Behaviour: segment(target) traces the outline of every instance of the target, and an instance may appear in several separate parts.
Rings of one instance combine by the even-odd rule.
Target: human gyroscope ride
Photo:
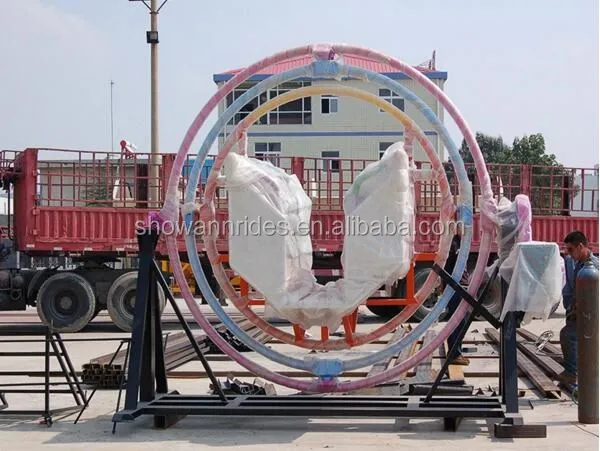
[[[160,231],[149,226],[140,236],[140,262],[125,405],[113,418],[115,422],[131,420],[143,414],[154,415],[156,422],[164,427],[183,415],[273,415],[367,417],[441,417],[455,425],[463,417],[498,417],[497,435],[522,435],[545,435],[545,427],[524,426],[518,414],[516,387],[516,345],[514,333],[518,313],[505,308],[500,320],[488,313],[475,297],[485,276],[492,243],[513,247],[532,238],[525,233],[531,219],[527,201],[504,208],[494,198],[486,166],[472,131],[449,98],[417,68],[371,49],[344,44],[319,44],[291,48],[263,59],[238,72],[213,95],[196,116],[185,135],[170,174],[164,205],[151,219],[155,223],[215,224],[215,196],[218,189],[227,191],[229,222],[257,220],[278,225],[275,233],[229,234],[229,266],[261,294],[271,309],[294,326],[292,334],[259,317],[246,298],[232,286],[217,247],[217,231],[205,226],[201,239],[215,277],[228,300],[257,328],[277,340],[298,347],[296,352],[283,354],[255,339],[227,314],[209,283],[198,254],[198,238],[191,227],[184,228],[187,257],[202,295],[216,316],[244,345],[275,363],[310,373],[313,377],[293,378],[259,364],[235,349],[208,320],[188,286],[182,267],[177,236],[164,235],[174,275],[188,308],[196,322],[224,353],[257,376],[302,393],[294,396],[225,396],[200,350],[195,347],[218,394],[212,395],[182,395],[168,392],[162,347],[159,309],[156,303],[156,280],[165,291],[190,339],[191,334],[154,260],[154,250]],[[310,222],[312,203],[298,178],[267,162],[246,155],[248,129],[270,111],[296,99],[324,94],[350,97],[376,106],[398,120],[404,130],[403,141],[390,146],[379,161],[371,163],[357,177],[343,197],[345,221],[355,217],[368,224],[387,221],[405,225],[410,233],[345,234],[342,256],[343,278],[321,285],[312,274],[312,238],[300,229]],[[429,357],[464,320],[478,312],[502,332],[501,397],[435,395],[443,370],[427,396],[356,396],[353,392],[393,380]],[[441,195],[440,222],[443,226],[433,270],[411,303],[384,324],[364,333],[354,326],[355,312],[381,285],[406,277],[414,260],[415,201],[414,184],[417,180],[435,181]],[[473,235],[474,193],[457,146],[439,116],[411,90],[391,78],[344,62],[346,57],[357,57],[391,65],[436,98],[454,121],[469,147],[480,191],[478,198],[480,250],[467,290],[458,285],[466,266]],[[360,79],[392,90],[414,106],[427,119],[445,146],[458,184],[458,197],[452,195],[440,156],[417,123],[391,103],[371,93],[336,83],[343,79]],[[182,175],[187,157],[209,115],[234,88],[270,66],[303,57],[308,61],[306,65],[267,77],[244,92],[225,109],[203,138],[185,185]],[[270,98],[246,115],[222,143],[199,199],[197,194],[207,153],[237,113],[251,100],[281,84],[301,78],[320,81]],[[433,340],[412,356],[378,374],[348,381],[343,374],[387,360],[418,341],[438,320],[453,296],[464,299]],[[402,338],[375,352],[364,352],[360,348],[395,330],[410,317],[440,284],[440,276],[446,282],[443,294],[425,318]],[[451,275],[443,271],[451,244],[455,220],[462,224],[461,246]],[[412,143],[417,142],[430,160],[431,171],[420,171],[414,165]],[[304,332],[313,326],[331,331],[341,328],[343,335],[314,339]]]

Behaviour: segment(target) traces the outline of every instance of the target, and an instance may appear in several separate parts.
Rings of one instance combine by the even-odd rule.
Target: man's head
[[[588,245],[588,241],[586,237],[582,232],[578,231],[573,231],[564,238],[564,242],[566,246],[566,251],[573,259],[578,260],[583,260],[588,257],[589,253]]]

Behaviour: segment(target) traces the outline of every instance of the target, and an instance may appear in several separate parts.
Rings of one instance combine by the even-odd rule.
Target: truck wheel
[[[418,322],[427,316],[440,297],[434,293],[431,293],[430,295],[411,317],[411,319]],[[398,314],[405,306],[366,306],[373,313],[379,316],[389,319]],[[415,293],[422,287],[432,269],[429,267],[420,267],[415,270],[414,282],[415,286]],[[406,279],[398,281],[393,294],[395,298],[404,298],[406,295]],[[446,315],[446,310],[439,316],[441,321]]]
[[[482,306],[486,307],[488,310],[494,317],[499,318],[502,311],[501,284],[500,277],[499,275],[492,283],[486,297],[482,301]],[[481,284],[478,293],[480,296],[487,282],[488,278],[486,275]],[[550,315],[554,313],[558,308],[561,302],[558,302],[551,308]],[[477,314],[476,319],[479,320],[484,320],[483,316]]]
[[[404,306],[400,305],[379,305],[371,306],[367,305],[367,309],[376,315],[386,319],[390,319],[394,317],[404,309]],[[405,295],[405,279],[396,281],[398,282],[392,287],[392,296],[395,298],[403,298]]]
[[[60,272],[48,278],[41,286],[37,294],[36,303],[38,314],[42,322],[58,332],[77,332],[86,326],[92,318],[96,309],[96,299],[92,287],[84,278],[77,274],[69,272]]]
[[[367,309],[377,316],[387,319],[390,319],[396,316],[403,308],[403,306],[392,305],[388,306],[383,305],[369,306],[367,304]]]
[[[501,287],[501,282],[498,275],[495,280],[491,284],[488,292],[485,298],[482,299],[482,306],[486,307],[493,316],[497,318],[500,316],[502,310]],[[482,281],[478,291],[478,297],[482,294],[483,290],[489,279],[486,275]],[[483,318],[481,315],[477,314],[476,317],[477,320],[482,320]]]
[[[115,325],[124,331],[129,332],[132,330],[133,319],[137,285],[137,270],[120,275],[112,284],[107,294],[107,309],[110,317]],[[161,287],[157,286],[160,311],[162,314],[165,304],[165,295]]]
[[[425,318],[431,311],[440,298],[434,291],[429,296],[413,314],[412,319],[419,322]],[[432,269],[431,267],[422,267],[416,269],[414,279],[415,289],[415,293],[422,287]],[[445,309],[440,316],[439,321],[443,320],[447,313]]]

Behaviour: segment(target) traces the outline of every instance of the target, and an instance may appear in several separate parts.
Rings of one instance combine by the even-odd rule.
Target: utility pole
[[[113,117],[114,113],[113,108],[113,91],[114,81],[110,79],[110,117],[111,139],[111,152],[114,152],[114,121]]]
[[[149,190],[148,194],[149,208],[159,208],[159,169],[161,165],[161,158],[159,154],[159,136],[158,113],[158,45],[159,41],[158,30],[158,16],[159,12],[168,0],[164,0],[158,7],[158,0],[149,0],[150,4],[145,0],[128,0],[131,1],[142,1],[149,11],[150,17],[150,30],[146,32],[146,40],[150,47],[151,71],[151,139],[151,152],[149,174]]]

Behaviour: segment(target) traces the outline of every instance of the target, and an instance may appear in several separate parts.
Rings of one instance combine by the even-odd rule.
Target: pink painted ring
[[[165,204],[159,214],[165,220],[177,221],[179,214],[177,191],[180,174],[192,141],[210,113],[227,94],[237,85],[262,69],[292,58],[313,54],[336,53],[357,55],[385,62],[403,71],[438,99],[458,125],[471,151],[481,186],[484,214],[481,222],[482,230],[482,243],[476,268],[469,289],[472,294],[476,292],[481,282],[490,249],[493,230],[493,225],[488,215],[494,212],[493,198],[490,180],[479,148],[473,134],[456,108],[445,94],[434,84],[414,68],[394,59],[367,49],[342,44],[340,45],[304,46],[282,52],[262,60],[239,72],[215,93],[195,118],[184,138],[174,162],[167,191]],[[432,343],[398,366],[381,374],[358,381],[333,385],[324,382],[318,385],[299,381],[279,375],[251,362],[230,346],[216,331],[204,317],[187,286],[181,266],[176,237],[168,236],[166,240],[170,258],[174,265],[175,276],[182,288],[182,293],[190,310],[199,324],[221,349],[246,368],[276,383],[300,390],[311,391],[346,391],[373,385],[396,376],[429,355],[453,331],[468,309],[463,301],[448,323]]]

